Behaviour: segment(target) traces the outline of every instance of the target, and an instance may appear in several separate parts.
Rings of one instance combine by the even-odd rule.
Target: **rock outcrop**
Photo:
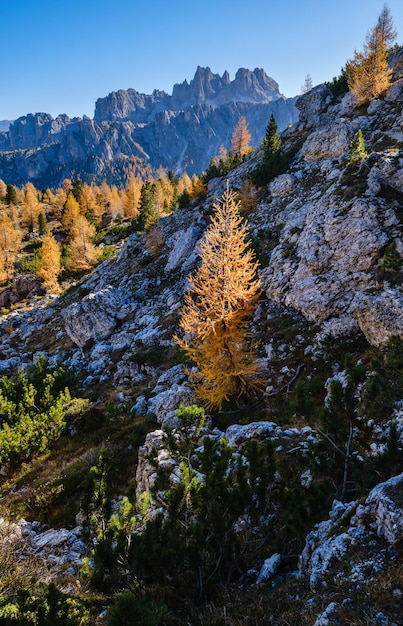
[[[13,278],[11,286],[0,292],[0,307],[8,307],[12,304],[14,304],[25,298],[31,299],[36,295],[42,295],[45,291],[40,280],[38,279],[36,275],[25,271],[24,273],[18,274]]]
[[[403,244],[399,222],[403,168],[399,148],[390,149],[385,153],[376,151],[380,132],[388,142],[392,132],[396,142],[403,141],[403,130],[395,109],[400,99],[394,84],[378,107],[369,108],[367,117],[351,118],[351,110],[346,116],[346,97],[340,104],[334,104],[327,89],[322,85],[298,99],[297,106],[300,110],[300,122],[295,128],[283,134],[288,145],[302,133],[308,133],[300,151],[289,173],[280,176],[269,185],[271,198],[267,207],[261,207],[269,217],[270,225],[266,223],[268,233],[271,227],[279,231],[278,244],[273,247],[268,264],[261,272],[262,282],[269,298],[299,311],[309,320],[322,323],[345,314],[355,319],[371,344],[385,345],[394,334],[403,337],[402,293],[399,284],[389,285],[387,272],[379,279],[385,249],[393,240],[402,255]],[[348,165],[351,138],[362,127],[370,153],[366,160],[355,171]]]
[[[349,576],[354,583],[364,587],[372,572],[388,569],[387,553],[382,549],[385,543],[393,550],[393,546],[403,537],[403,508],[402,504],[403,482],[403,473],[377,486],[372,490],[363,504],[356,501],[344,504],[335,500],[328,520],[320,523],[307,537],[306,544],[299,561],[300,574],[308,577],[312,588],[316,588],[332,574],[336,581],[338,576],[346,577],[346,573],[342,571],[341,560],[348,559],[351,570]],[[376,542],[381,546],[376,549]]]
[[[127,317],[129,313],[133,311],[133,304],[128,298],[127,293],[121,290],[109,286],[101,290],[84,296],[81,302],[72,304],[63,311],[66,332],[75,344],[82,348],[90,341],[95,342],[110,336],[117,326],[119,321]]]
[[[82,530],[80,526],[70,530],[64,528],[58,529],[45,529],[37,522],[29,522],[23,519],[16,523],[12,523],[0,518],[0,540],[3,545],[10,545],[14,551],[14,555],[19,557],[22,561],[26,559],[34,559],[37,563],[37,575],[43,573],[40,569],[46,569],[46,580],[56,580],[61,578],[76,577],[82,564],[82,559],[88,552],[88,547],[82,539]]]

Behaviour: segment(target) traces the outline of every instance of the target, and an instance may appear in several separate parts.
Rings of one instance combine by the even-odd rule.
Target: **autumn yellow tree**
[[[396,36],[396,32],[393,27],[393,22],[388,7],[385,5],[378,19],[376,26],[370,30],[367,34],[363,52],[355,52],[354,58],[346,64],[346,73],[348,86],[355,99],[357,104],[362,104],[370,101],[382,95],[390,87],[392,70],[388,65],[388,46],[393,43]]]
[[[14,276],[14,264],[21,240],[21,233],[14,228],[13,220],[3,211],[0,214],[0,282],[5,282]]]
[[[44,286],[53,291],[58,290],[58,277],[61,271],[61,254],[60,245],[50,233],[47,233],[44,237],[40,252],[40,258],[37,267],[36,273],[43,281]]]
[[[59,219],[61,218],[64,207],[67,200],[67,195],[64,189],[61,187],[56,190],[53,196],[53,200],[52,205],[49,210],[49,211],[54,219]]]
[[[70,243],[68,247],[68,266],[71,271],[85,271],[90,269],[96,262],[99,256],[99,252],[95,245],[91,242],[91,238],[95,235],[96,229],[83,215],[79,215],[75,220],[70,229]]]
[[[240,202],[241,208],[241,213],[244,215],[256,208],[258,200],[257,189],[249,179],[246,179],[242,184],[239,190],[238,194],[238,198]]]
[[[73,227],[81,213],[80,210],[80,206],[73,194],[69,192],[65,203],[61,220],[63,228],[67,232],[71,232],[72,227]]]
[[[185,191],[189,191],[192,187],[192,181],[188,174],[184,173],[179,179],[178,181],[177,190],[178,195],[182,195]]]
[[[241,116],[233,132],[231,140],[231,154],[236,157],[241,158],[250,152],[251,148],[250,146],[251,134],[250,134],[245,116]]]
[[[228,157],[228,152],[224,145],[222,144],[221,144],[217,155],[214,160],[214,163],[217,165],[224,162]]]
[[[191,187],[188,191],[190,199],[200,198],[205,196],[207,192],[207,187],[203,179],[195,174],[191,178],[192,183]]]
[[[128,182],[125,192],[123,196],[123,208],[125,217],[130,218],[135,218],[139,215],[140,207],[140,199],[142,186],[142,182],[140,178],[131,175]]]
[[[38,192],[32,183],[29,182],[25,187],[24,192],[24,201],[21,207],[21,218],[22,224],[30,231],[38,230],[38,220],[41,209],[38,197]]]
[[[7,186],[5,182],[1,179],[0,180],[0,201],[5,198],[7,191]]]
[[[52,190],[48,188],[47,188],[42,191],[42,201],[44,204],[51,205],[55,202],[54,197]]]
[[[82,187],[80,195],[79,203],[80,207],[80,212],[88,218],[90,216],[92,220],[95,220],[98,224],[101,219],[103,211],[103,207],[97,201],[96,195],[93,188],[89,185],[85,183]]]
[[[122,198],[116,185],[113,185],[110,191],[110,194],[108,202],[105,213],[109,214],[114,220],[117,217],[123,217],[122,204]]]
[[[246,394],[260,385],[259,367],[248,330],[248,324],[254,312],[260,293],[259,281],[256,276],[257,263],[246,239],[247,227],[239,213],[240,204],[234,193],[230,192],[228,186],[221,200],[214,204],[215,213],[200,245],[200,268],[189,279],[189,289],[185,296],[179,325],[184,333],[182,338],[176,336],[176,341],[197,366],[197,374],[192,374],[197,394],[208,407],[219,408],[233,396]]]

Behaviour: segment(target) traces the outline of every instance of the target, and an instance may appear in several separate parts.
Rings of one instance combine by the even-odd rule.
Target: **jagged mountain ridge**
[[[199,67],[193,79],[174,86],[172,95],[156,90],[150,95],[141,94],[133,89],[117,91],[97,100],[94,119],[87,117],[70,119],[67,115],[60,115],[55,118],[46,113],[29,114],[16,120],[6,132],[0,132],[0,178],[21,186],[29,180],[39,188],[59,186],[64,178],[79,178],[87,182],[106,178],[111,182],[123,183],[117,171],[134,156],[155,168],[162,166],[178,173],[199,174],[207,167],[210,158],[216,155],[221,144],[229,148],[231,136],[240,116],[246,116],[252,137],[252,146],[258,146],[264,134],[269,117],[274,112],[280,130],[298,119],[293,99],[287,99],[279,93],[278,84],[261,69],[239,69],[233,82],[226,71],[222,76],[212,73],[210,69]]]
[[[133,89],[121,90],[111,93],[105,98],[98,99],[96,103],[94,121],[130,120],[135,123],[147,123],[154,118],[156,113],[163,110],[180,111],[187,108],[204,104],[218,106],[232,102],[245,102],[268,103],[281,97],[278,84],[261,69],[256,68],[253,72],[242,67],[238,70],[233,81],[230,80],[229,72],[225,71],[222,77],[218,74],[214,74],[209,67],[203,68],[199,66],[196,71],[194,78],[188,83],[186,79],[183,83],[174,85],[172,95],[156,90],[150,95],[142,94]]]

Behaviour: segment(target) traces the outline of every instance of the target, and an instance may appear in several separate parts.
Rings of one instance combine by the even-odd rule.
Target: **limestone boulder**
[[[312,128],[320,126],[324,123],[324,114],[327,110],[332,100],[331,93],[325,85],[318,85],[305,94],[297,98],[295,105],[299,112],[299,121],[301,126],[305,128]]]
[[[172,427],[178,427],[178,420],[176,415],[176,411],[182,403],[186,406],[194,404],[197,402],[197,398],[193,390],[188,385],[184,384],[173,383],[173,385],[164,391],[161,391],[155,396],[148,401],[148,412],[155,415],[156,419],[159,424],[165,424]]]
[[[339,157],[348,151],[353,135],[353,130],[350,123],[344,122],[333,126],[318,130],[310,134],[308,138],[305,142],[301,150],[301,156],[307,161],[318,161],[324,159],[330,159]]]
[[[201,235],[201,231],[197,224],[193,224],[185,230],[181,229],[175,233],[167,240],[166,245],[170,250],[170,251],[165,269],[166,274],[178,268],[182,268],[183,271],[193,263],[196,257],[196,244]]]
[[[36,295],[41,295],[45,293],[45,291],[41,282],[36,275],[25,271],[24,273],[18,274],[13,278],[11,286],[4,290],[0,294],[0,307],[7,307],[26,298],[31,298]]]
[[[147,434],[144,444],[138,448],[138,463],[136,473],[136,491],[137,501],[140,501],[141,496],[144,492],[149,493],[157,477],[156,468],[150,461],[150,454],[155,455],[161,450],[164,449],[164,434],[162,430],[156,430]]]
[[[328,520],[318,523],[307,537],[304,549],[299,560],[299,572],[301,576],[307,576],[311,587],[317,588],[329,574],[331,567],[335,580],[347,577],[341,566],[339,572],[337,566],[344,558],[349,560],[351,571],[349,579],[365,584],[370,572],[387,570],[388,561],[382,548],[385,542],[393,547],[401,538],[403,533],[403,473],[376,486],[370,493],[363,504],[356,501],[345,504],[335,500]]]
[[[130,299],[126,291],[112,286],[108,286],[104,288],[84,296],[80,302],[76,302],[64,309],[62,311],[66,333],[76,345],[82,348],[91,340],[98,341],[109,337],[115,330],[120,322],[126,318],[134,309],[134,303]]]
[[[388,288],[377,294],[366,293],[358,292],[355,296],[351,306],[351,312],[370,344],[378,346],[386,345],[394,335],[403,338],[403,292],[397,288]]]

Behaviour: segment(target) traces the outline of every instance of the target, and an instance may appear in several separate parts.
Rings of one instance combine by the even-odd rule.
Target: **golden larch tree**
[[[1,179],[0,180],[0,199],[1,201],[4,197],[5,198],[7,191],[7,186],[5,182]]]
[[[244,155],[248,154],[251,150],[250,144],[251,136],[248,127],[247,121],[245,116],[241,116],[233,132],[231,140],[231,155],[242,158]]]
[[[205,182],[204,182],[202,177],[199,177],[194,173],[191,180],[192,184],[191,187],[188,191],[190,199],[200,198],[205,196],[207,192],[207,187]]]
[[[224,162],[228,157],[228,152],[224,145],[222,144],[221,144],[217,155],[214,160],[215,164],[217,165]]]
[[[200,245],[200,266],[194,275],[189,278],[189,288],[184,298],[184,304],[179,325],[184,333],[183,338],[176,336],[175,340],[197,366],[197,372],[192,374],[197,394],[208,407],[219,408],[233,396],[246,394],[260,385],[260,368],[254,351],[248,326],[260,294],[260,286],[256,275],[257,263],[246,239],[247,227],[239,212],[240,204],[236,199],[236,194],[229,192],[228,185],[221,200],[214,204],[215,213]]]
[[[49,211],[55,220],[61,218],[64,207],[67,200],[67,195],[64,189],[61,187],[56,190],[53,198],[53,202],[51,207]]]
[[[3,210],[0,214],[0,282],[5,282],[14,276],[14,265],[16,257],[21,241],[21,233],[15,229],[12,219]]]
[[[95,234],[96,230],[94,226],[83,216],[79,215],[70,229],[70,244],[68,247],[68,266],[71,271],[85,271],[90,269],[96,262],[99,256],[99,252],[96,246],[91,241]]]
[[[102,205],[98,203],[94,189],[88,184],[84,183],[81,190],[80,198],[79,202],[80,208],[80,212],[87,217],[90,216],[98,223],[100,222],[103,213],[103,209]]]
[[[188,174],[184,173],[179,179],[178,181],[177,190],[178,195],[182,195],[185,191],[189,191],[192,187],[192,181]]]
[[[123,208],[125,217],[130,218],[135,218],[139,215],[140,209],[140,202],[142,183],[141,179],[131,174],[125,192],[123,195]]]
[[[51,290],[56,291],[58,288],[58,277],[61,271],[61,252],[60,245],[50,233],[48,233],[44,236],[40,252],[40,258],[37,267],[37,275],[42,279],[44,286]]]
[[[29,182],[25,187],[24,192],[24,200],[21,206],[21,223],[30,231],[38,230],[38,222],[39,214],[42,210],[38,198],[38,192],[32,183]]]
[[[117,217],[123,217],[122,204],[122,198],[117,187],[114,184],[110,190],[110,194],[107,206],[106,207],[105,213],[110,214],[114,220]]]
[[[353,59],[346,64],[346,71],[348,86],[355,99],[357,104],[362,104],[371,101],[386,92],[391,83],[392,70],[388,65],[388,46],[392,43],[396,36],[396,32],[393,27],[393,22],[388,7],[385,5],[378,19],[376,26],[368,31],[364,47],[363,52],[355,52]]]
[[[61,220],[64,230],[68,233],[70,233],[74,225],[81,214],[80,206],[73,194],[69,192],[65,203],[63,211]]]

